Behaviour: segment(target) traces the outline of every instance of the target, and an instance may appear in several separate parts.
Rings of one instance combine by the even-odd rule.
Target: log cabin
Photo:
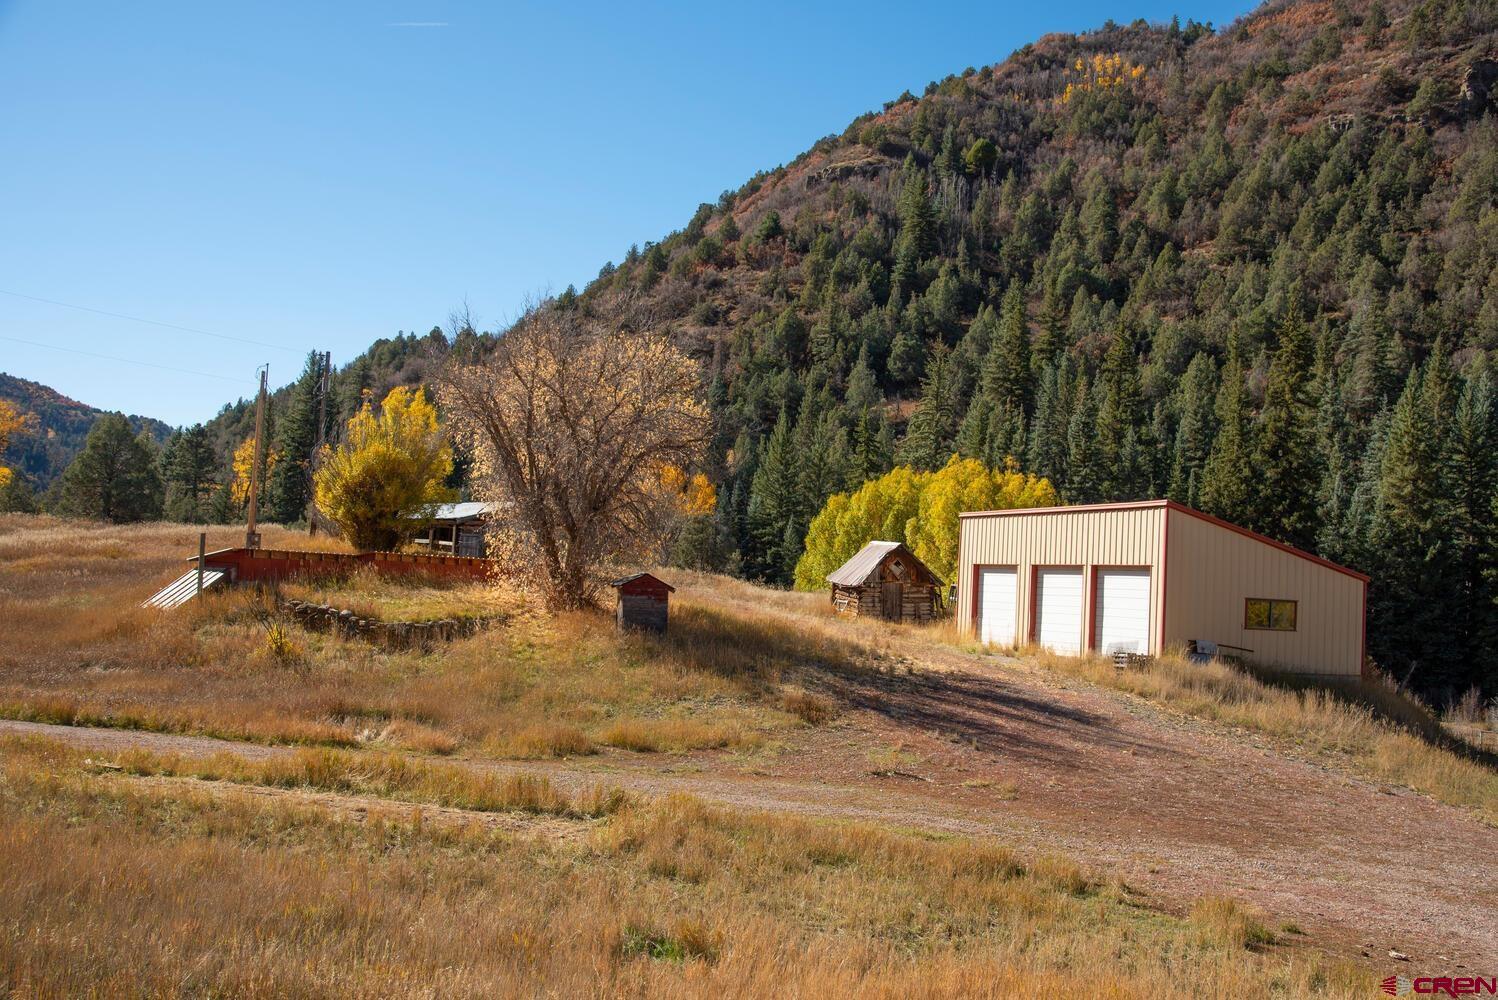
[[[872,541],[827,578],[832,587],[831,599],[835,611],[842,615],[876,617],[895,622],[926,623],[939,616],[942,608],[941,581],[903,543],[888,541]]]

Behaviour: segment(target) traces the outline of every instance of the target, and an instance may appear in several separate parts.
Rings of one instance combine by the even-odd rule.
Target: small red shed
[[[611,585],[617,592],[616,620],[620,629],[635,628],[663,632],[667,629],[669,595],[676,589],[645,571],[613,581]]]

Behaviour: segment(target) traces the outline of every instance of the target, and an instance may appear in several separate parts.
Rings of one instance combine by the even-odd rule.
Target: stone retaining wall
[[[313,631],[330,631],[345,637],[356,637],[394,649],[430,649],[434,644],[471,636],[493,624],[495,620],[470,617],[429,621],[404,621],[390,622],[357,616],[350,610],[298,600],[286,600],[279,606],[303,627]]]

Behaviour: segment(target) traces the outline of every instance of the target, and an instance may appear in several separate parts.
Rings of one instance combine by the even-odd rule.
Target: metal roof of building
[[[902,543],[890,541],[871,541],[838,569],[826,577],[829,582],[839,586],[861,586],[874,573],[887,555],[897,549],[905,549]],[[909,557],[918,563],[913,554]]]
[[[467,520],[492,513],[499,508],[497,504],[471,501],[458,503],[442,504],[436,506],[430,520],[441,521],[458,521]]]
[[[1234,532],[1337,572],[1368,582],[1371,578],[1358,571],[1297,548],[1280,541],[1169,499],[1146,500],[1034,508],[1020,508],[1001,510],[959,512],[959,521],[995,517],[1012,517],[1163,508],[1190,516]]]

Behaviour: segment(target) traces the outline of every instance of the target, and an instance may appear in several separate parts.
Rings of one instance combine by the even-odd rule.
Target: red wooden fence
[[[274,581],[299,576],[324,576],[345,574],[366,566],[372,567],[381,574],[406,575],[481,580],[501,574],[497,561],[481,558],[443,555],[382,552],[354,553],[234,548],[207,553],[204,558],[205,566],[227,571],[232,582]],[[192,556],[187,561],[195,564],[197,557]]]

